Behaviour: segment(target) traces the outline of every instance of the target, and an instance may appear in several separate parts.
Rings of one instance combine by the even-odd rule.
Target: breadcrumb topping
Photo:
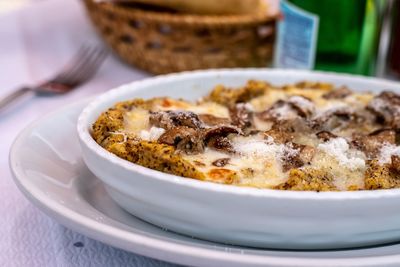
[[[351,170],[355,170],[365,168],[365,154],[360,151],[351,149],[345,138],[338,137],[340,138],[335,138],[328,141],[329,142],[323,143],[318,145],[318,149],[319,149],[334,157],[339,163],[341,165]]]

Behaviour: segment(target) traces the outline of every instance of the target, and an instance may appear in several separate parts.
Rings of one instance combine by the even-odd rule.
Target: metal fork
[[[101,65],[107,55],[107,51],[103,48],[99,47],[94,47],[84,46],[79,49],[77,53],[67,65],[56,75],[52,78],[35,86],[24,86],[11,93],[0,100],[0,110],[4,108],[8,104],[19,97],[29,92],[32,92],[36,94],[62,94],[71,91],[89,80],[95,73]]]

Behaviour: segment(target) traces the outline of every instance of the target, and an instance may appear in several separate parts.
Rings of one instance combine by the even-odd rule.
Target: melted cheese
[[[318,145],[318,149],[324,152],[332,157],[342,166],[351,170],[361,169],[365,168],[365,155],[361,151],[350,149],[349,145],[344,138],[334,138],[325,143]]]
[[[271,121],[265,121],[260,119],[256,116],[253,117],[255,128],[261,131],[266,131],[270,130],[273,124],[273,122]]]
[[[333,182],[337,189],[342,190],[347,190],[350,186],[354,186],[357,188],[364,188],[364,175],[366,168],[365,160],[366,156],[361,152],[350,148],[347,142],[344,138],[336,138],[324,143],[318,145],[318,149],[311,165],[313,167],[330,173],[333,177]]]
[[[250,185],[258,187],[271,187],[279,185],[287,180],[287,173],[282,172],[280,161],[276,158],[271,157],[265,158],[255,156],[237,155],[229,155],[209,148],[207,148],[203,153],[195,155],[183,155],[183,158],[189,161],[204,173],[207,173],[214,169],[219,168],[211,164],[215,161],[222,158],[230,158],[229,163],[222,168],[231,170],[235,172],[238,180],[235,182],[240,185]]]
[[[313,159],[311,166],[312,168],[317,169],[330,174],[333,178],[333,183],[335,187],[339,190],[347,190],[351,186],[355,186],[360,189],[364,188],[364,180],[365,166],[361,168],[353,169],[344,166],[340,164],[338,160],[333,156],[320,150],[318,150]]]
[[[150,126],[149,121],[149,111],[141,108],[134,108],[134,109],[124,114],[124,131],[128,133],[131,133],[138,134],[143,130],[148,130]]]
[[[225,153],[217,151],[213,149],[207,148],[204,153],[193,155],[182,155],[185,159],[191,162],[199,168],[202,172],[207,173],[216,168],[218,168],[211,163],[219,159],[228,157],[230,159],[227,165],[222,168],[233,170],[236,174],[238,180],[235,182],[241,185],[249,185],[257,187],[271,187],[276,186],[286,181],[288,177],[287,174],[282,171],[281,160],[283,153],[290,152],[286,146],[276,144],[271,140],[264,140],[261,136],[257,136],[247,137],[239,136],[235,137],[231,140],[235,149],[240,154],[232,155],[228,155]],[[198,164],[200,161],[201,165]]]
[[[198,114],[211,114],[217,117],[228,118],[229,118],[229,111],[226,107],[216,103],[212,102],[205,102],[197,105],[193,105],[189,106],[186,110],[188,110]]]
[[[142,140],[151,141],[157,141],[161,135],[165,132],[165,129],[152,126],[149,131],[145,130],[140,131],[140,133],[139,135]]]
[[[269,107],[275,103],[276,101],[284,99],[288,96],[287,95],[283,90],[275,89],[271,89],[271,90],[260,96],[252,99],[249,102],[256,112],[257,111],[263,111],[268,107]]]
[[[159,110],[163,111],[172,110],[182,110],[191,111],[197,114],[211,114],[215,116],[225,118],[229,118],[229,112],[228,108],[222,105],[212,102],[193,103],[173,100],[168,99],[167,103],[168,103],[166,106],[165,101],[159,105],[155,106],[154,111]]]

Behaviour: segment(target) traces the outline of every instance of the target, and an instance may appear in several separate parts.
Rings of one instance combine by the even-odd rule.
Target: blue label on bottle
[[[306,11],[290,3],[285,0],[281,0],[280,7],[283,16],[283,20],[278,23],[278,34],[276,46],[275,61],[275,66],[279,68],[313,69],[315,64],[315,60],[319,21],[319,17],[316,15]]]

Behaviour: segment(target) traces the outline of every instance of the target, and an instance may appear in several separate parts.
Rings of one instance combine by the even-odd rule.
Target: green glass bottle
[[[300,68],[306,68],[331,71],[353,73],[367,75],[373,74],[374,68],[377,41],[378,21],[378,8],[375,0],[284,0],[280,3],[284,19],[283,17],[282,25],[286,23],[284,30],[280,29],[278,34],[290,36],[278,36],[278,52],[283,53],[288,53],[288,56],[283,55],[279,58],[277,63],[278,67]],[[311,53],[308,59],[312,61],[302,65],[300,61],[291,61],[288,59],[279,61],[285,57],[290,57],[291,53],[286,50],[294,45],[292,53],[299,60],[304,51]],[[307,31],[306,26],[313,25],[313,30],[307,35],[302,36],[300,31]],[[295,54],[296,47],[303,49],[302,53]],[[304,40],[299,42],[300,38],[314,38],[308,42]],[[295,28],[297,37],[294,37],[290,27]],[[307,51],[307,45],[315,51]],[[305,24],[308,15],[310,22]],[[300,21],[304,25],[298,26]],[[300,14],[300,17],[295,17]],[[300,45],[296,44],[297,41]]]

